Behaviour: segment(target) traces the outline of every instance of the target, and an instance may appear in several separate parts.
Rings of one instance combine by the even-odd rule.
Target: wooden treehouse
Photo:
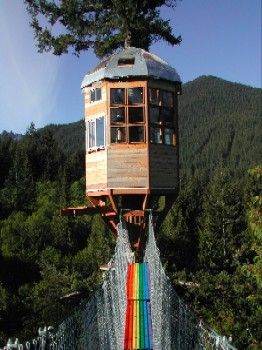
[[[178,189],[179,182],[178,121],[178,96],[181,92],[181,82],[177,71],[160,58],[142,49],[129,47],[105,59],[101,62],[84,77],[81,87],[84,97],[84,104],[86,132],[86,194],[93,208],[84,207],[80,208],[68,208],[63,210],[63,214],[75,214],[99,212],[115,232],[120,212],[127,222],[143,227],[146,209],[158,206],[157,201],[161,197],[162,207],[156,218],[159,225],[174,202]]]

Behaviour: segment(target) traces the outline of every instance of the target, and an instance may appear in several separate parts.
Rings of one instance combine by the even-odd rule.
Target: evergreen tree
[[[25,147],[20,143],[16,148],[13,161],[12,167],[10,168],[8,176],[5,182],[5,188],[1,192],[1,202],[6,212],[14,210],[20,211],[21,210],[31,212],[34,201],[35,195],[35,188],[29,161],[27,153]]]
[[[0,135],[0,162],[1,166],[0,177],[0,188],[2,188],[8,176],[10,169],[12,166],[16,147],[16,143],[11,136],[7,134],[8,135]]]
[[[31,18],[31,25],[34,30],[40,52],[52,49],[54,54],[59,55],[63,53],[67,53],[70,46],[77,55],[83,50],[93,48],[95,52],[98,56],[103,56],[127,44],[131,46],[148,49],[153,42],[157,40],[162,39],[173,45],[180,43],[181,37],[177,37],[172,34],[172,29],[168,20],[162,20],[160,13],[160,8],[164,6],[173,8],[176,4],[177,0],[128,0],[124,1],[120,0],[62,0],[58,1],[38,0],[24,0]],[[44,27],[40,22],[39,18],[41,15],[45,17],[49,26]],[[55,29],[56,25],[63,28],[57,36]]]
[[[251,237],[252,244],[251,248],[255,255],[253,260],[253,264],[249,264],[249,273],[253,275],[256,280],[259,287],[262,291],[262,166],[258,166],[255,168],[250,170],[249,174],[252,180],[252,186],[247,211],[247,215],[249,230]]]
[[[234,180],[228,169],[220,168],[215,173],[207,189],[203,205],[203,215],[201,221],[201,226],[199,236],[199,256],[200,266],[214,273],[219,272],[223,270],[231,272],[237,267],[239,259],[242,253],[241,248],[245,239],[245,229],[246,229],[244,213],[244,208],[242,202],[243,193],[239,183]]]
[[[262,341],[262,335],[260,331],[260,326],[262,322],[262,314],[261,310],[262,300],[262,180],[262,166],[258,166],[250,170],[249,173],[251,184],[249,191],[247,213],[248,232],[250,237],[251,245],[246,263],[242,266],[241,271],[246,280],[245,284],[253,287],[248,289],[245,294],[245,299],[251,309],[250,316],[246,322],[249,341],[252,345],[252,349],[259,349]],[[244,293],[239,296],[243,301]]]

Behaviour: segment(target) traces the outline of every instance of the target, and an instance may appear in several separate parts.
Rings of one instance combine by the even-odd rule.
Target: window
[[[149,88],[149,114],[150,136],[150,142],[153,143],[170,145],[175,144],[175,139],[174,120],[175,116],[174,103],[174,96],[173,92],[158,89],[154,88]]]
[[[95,121],[89,121],[88,124],[88,148],[92,148],[96,146],[95,141]]]
[[[114,88],[110,90],[110,100],[111,106],[118,105],[124,105],[125,103],[125,89],[121,88]]]
[[[101,100],[102,96],[101,92],[101,88],[96,88],[90,91],[90,102],[93,102]]]
[[[145,138],[144,101],[144,88],[140,87],[133,88],[110,88],[110,121],[111,143],[140,143],[145,142]]]
[[[93,148],[103,149],[105,146],[105,117],[101,117],[88,121],[87,122],[87,128],[86,132],[87,136],[87,149],[95,149]]]
[[[128,91],[128,103],[129,105],[138,104],[143,104],[143,88],[141,87],[137,87],[139,88],[129,88]]]
[[[120,58],[118,61],[118,66],[122,66],[122,67],[126,66],[130,66],[134,65],[135,59],[136,58]]]

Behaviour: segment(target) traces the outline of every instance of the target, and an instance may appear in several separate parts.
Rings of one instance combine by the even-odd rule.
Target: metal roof
[[[81,85],[81,89],[93,83],[104,79],[115,80],[132,77],[149,77],[155,79],[162,79],[175,82],[181,82],[180,77],[174,68],[170,66],[167,62],[163,60],[159,57],[144,50],[139,48],[129,47],[102,60],[95,68],[85,75]]]

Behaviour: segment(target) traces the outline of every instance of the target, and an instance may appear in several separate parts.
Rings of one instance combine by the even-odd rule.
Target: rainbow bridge
[[[153,350],[236,350],[225,337],[219,335],[200,321],[177,295],[161,264],[159,252],[156,244],[151,213],[149,217],[147,242],[142,263],[134,263],[134,258],[131,248],[127,231],[124,220],[118,224],[118,235],[114,255],[108,265],[108,270],[104,273],[103,282],[99,289],[95,292],[90,300],[82,302],[72,315],[63,321],[56,330],[49,328],[40,329],[38,337],[21,345],[18,340],[13,341],[9,340],[5,350],[17,349],[19,350],[44,349],[63,350],[131,350],[136,349]]]

